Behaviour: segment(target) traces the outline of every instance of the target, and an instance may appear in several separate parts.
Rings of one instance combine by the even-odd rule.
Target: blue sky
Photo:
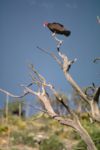
[[[41,74],[46,78],[48,82],[54,84],[57,90],[61,90],[67,93],[71,92],[71,88],[65,79],[63,74],[58,65],[52,58],[45,54],[39,51],[36,47],[39,46],[50,50],[56,54],[56,45],[54,41],[51,36],[51,32],[46,28],[43,27],[43,23],[46,21],[51,22],[58,22],[64,24],[67,28],[71,30],[71,36],[67,38],[63,36],[58,36],[59,38],[64,40],[61,50],[68,55],[70,59],[77,57],[78,60],[71,68],[70,72],[77,83],[82,87],[90,85],[93,81],[96,85],[100,85],[100,75],[99,64],[93,64],[93,59],[98,56],[100,56],[100,26],[97,22],[96,17],[100,15],[100,0],[8,0],[0,0],[0,87],[16,94],[20,94],[21,90],[19,86],[22,83],[28,84],[31,81],[30,76],[30,71],[28,67],[28,64],[32,63]],[[0,103],[1,107],[5,98],[4,94],[0,94]]]

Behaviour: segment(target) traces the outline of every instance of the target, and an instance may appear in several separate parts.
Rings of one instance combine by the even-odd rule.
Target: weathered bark
[[[90,104],[90,102],[89,102],[87,97],[83,92],[81,89],[73,79],[69,73],[65,71],[64,70],[64,74],[67,80],[71,85],[78,93],[86,102]]]
[[[48,114],[52,117],[58,116],[54,111],[50,103],[50,101],[48,97],[42,94],[41,94],[39,95],[38,96],[38,97],[42,102],[44,104],[45,108],[46,109]]]

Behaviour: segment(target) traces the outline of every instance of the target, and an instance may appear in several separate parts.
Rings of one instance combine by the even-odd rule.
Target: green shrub
[[[62,142],[61,144],[61,142],[57,136],[55,135],[52,136],[48,139],[43,140],[40,146],[40,150],[66,150],[66,149],[63,144]]]
[[[0,134],[2,134],[8,132],[9,129],[8,126],[4,125],[0,125]]]
[[[14,144],[23,144],[34,147],[35,143],[34,136],[30,136],[30,134],[29,133],[21,132],[13,132],[11,135],[13,145]]]
[[[70,139],[75,140],[79,140],[80,138],[79,134],[75,131],[73,130],[70,134]]]

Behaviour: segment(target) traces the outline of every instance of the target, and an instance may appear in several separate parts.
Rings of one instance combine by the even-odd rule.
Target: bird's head
[[[43,25],[45,28],[48,24],[48,22],[44,22]]]

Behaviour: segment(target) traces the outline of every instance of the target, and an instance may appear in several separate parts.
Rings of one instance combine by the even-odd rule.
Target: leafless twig
[[[100,57],[98,57],[94,59],[93,62],[93,63],[97,63],[95,62],[100,61]]]

